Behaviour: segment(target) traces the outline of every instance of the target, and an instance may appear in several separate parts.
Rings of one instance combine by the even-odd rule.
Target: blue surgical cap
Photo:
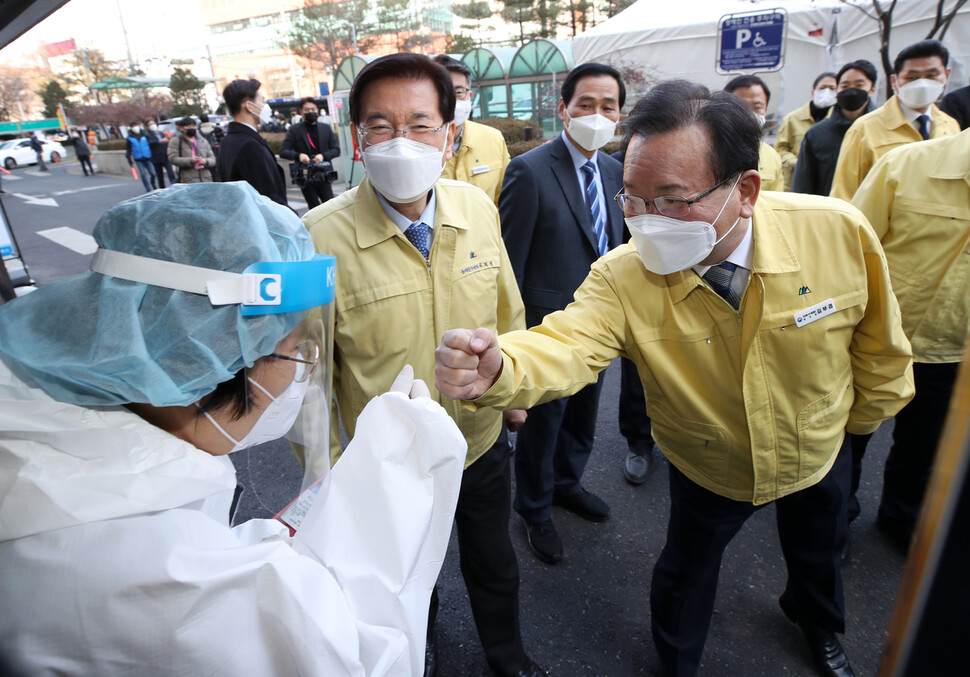
[[[82,405],[112,405],[145,402],[156,406],[184,406],[196,401],[266,354],[302,320],[303,312],[242,317],[240,305],[213,306],[207,296],[129,281],[89,271],[54,283],[0,306],[0,355],[17,363],[55,400]],[[264,197],[244,182],[177,185],[120,203],[102,216],[93,233],[100,248],[222,271],[239,272],[258,261],[304,261],[313,258],[314,246],[300,219],[291,210]]]

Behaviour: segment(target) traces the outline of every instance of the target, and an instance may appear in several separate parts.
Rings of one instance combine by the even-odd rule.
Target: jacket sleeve
[[[240,147],[235,159],[233,170],[230,176],[240,176],[254,187],[260,194],[271,197],[278,194],[278,173],[275,161],[271,164],[267,161],[264,151],[256,141],[246,143]]]
[[[505,176],[510,163],[510,157],[504,137],[500,136],[500,147],[499,151],[501,155],[501,165],[494,195],[490,196],[497,206],[499,203]]]
[[[896,182],[890,174],[890,164],[888,160],[895,154],[890,153],[879,160],[867,175],[853,197],[852,202],[866,217],[880,242],[884,240],[890,228],[890,222],[896,190]]]
[[[794,130],[795,125],[792,120],[792,113],[784,117],[780,130],[777,134],[774,148],[778,153],[781,159],[784,168],[790,171],[794,168],[797,158],[796,154],[793,152]]]
[[[210,169],[214,168],[216,164],[216,158],[213,149],[206,139],[202,138],[201,137],[199,145],[200,154],[204,157],[206,163],[206,167]]]
[[[521,290],[539,210],[539,197],[532,170],[522,158],[518,157],[510,162],[506,171],[499,200],[499,211],[502,235],[515,277]]]
[[[132,154],[132,145],[131,138],[127,136],[125,146],[126,148],[125,155],[127,162],[128,160],[129,165],[133,165]]]
[[[815,178],[817,174],[817,165],[812,146],[808,134],[802,140],[801,148],[794,169],[792,181],[792,192],[811,194],[818,194],[818,188],[815,184]]]
[[[341,151],[337,137],[331,126],[325,124],[320,126],[326,130],[327,141],[327,145],[323,152],[324,159],[329,161],[341,155]]]
[[[870,153],[864,148],[862,128],[854,123],[846,133],[841,145],[831,189],[830,195],[847,201],[851,201],[855,192],[868,172],[871,165]]]
[[[866,434],[874,432],[881,422],[895,415],[914,395],[912,348],[903,331],[899,305],[893,292],[885,255],[880,244],[868,223],[863,219],[859,229],[866,268],[868,299],[863,317],[856,328],[849,346],[855,396],[846,427],[847,432],[854,434]]]
[[[490,406],[501,409],[523,409],[573,394],[596,379],[615,357],[626,355],[623,347],[627,323],[621,303],[615,291],[608,265],[602,259],[594,263],[587,278],[575,293],[575,300],[566,309],[546,315],[541,324],[526,331],[517,331],[502,335],[499,340],[503,353],[504,366],[499,378],[489,391],[473,402],[465,403],[469,407]]]
[[[279,156],[284,159],[288,159],[294,161],[298,158],[299,152],[296,148],[296,129],[298,125],[291,125],[287,131],[279,152]]]

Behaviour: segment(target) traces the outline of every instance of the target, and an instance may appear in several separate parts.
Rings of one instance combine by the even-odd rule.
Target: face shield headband
[[[334,257],[319,254],[307,261],[265,261],[253,263],[241,273],[215,270],[99,248],[95,253],[90,266],[91,271],[116,278],[195,294],[206,295],[213,306],[236,304],[241,306],[240,312],[243,317],[302,311],[331,303],[334,299],[336,274]]]

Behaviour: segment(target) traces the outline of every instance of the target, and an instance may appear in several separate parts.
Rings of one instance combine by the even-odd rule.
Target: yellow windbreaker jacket
[[[469,120],[464,123],[464,130],[458,151],[446,164],[442,173],[443,178],[459,180],[477,186],[483,190],[497,205],[506,169],[510,161],[508,150],[503,136],[498,130]]]
[[[876,161],[892,149],[901,145],[923,140],[916,128],[904,116],[897,99],[894,95],[882,107],[857,119],[846,133],[841,146],[830,195],[850,202],[856,191]],[[930,139],[958,134],[960,130],[958,123],[932,104],[929,109],[932,122]]]
[[[784,178],[784,191],[791,191],[793,173],[802,141],[809,128],[816,122],[811,113],[810,102],[787,114],[779,126],[776,136],[774,148],[778,153],[782,162]]]
[[[970,161],[970,129],[957,135],[901,147],[889,152],[876,163],[856,193],[853,202],[867,216],[884,248],[894,291],[900,304],[904,330],[912,344],[915,362],[948,363],[962,361],[970,330]]]
[[[526,407],[578,391],[619,355],[628,356],[638,367],[657,444],[679,470],[703,487],[729,499],[763,504],[813,485],[826,475],[837,455],[845,432],[868,433],[903,407],[913,394],[911,350],[903,331],[882,248],[864,217],[849,204],[816,196],[770,193],[759,196],[753,219],[753,269],[738,312],[689,270],[663,276],[646,271],[633,245],[620,246],[599,260],[567,309],[548,315],[540,326],[500,337],[504,368],[493,387],[470,406]]]
[[[369,181],[365,178],[360,185],[308,212],[304,219],[318,252],[337,256],[335,311],[333,389],[346,435],[353,438],[357,417],[371,398],[386,391],[404,364],[412,364],[416,377],[425,380],[435,398],[455,420],[469,444],[466,467],[489,449],[498,436],[502,425],[501,411],[486,408],[472,413],[434,390],[434,351],[446,329],[483,326],[499,332],[524,328],[524,309],[501,235],[497,209],[480,190],[465,183],[441,179],[434,185],[437,203],[429,263],[385,214]],[[341,454],[336,416],[332,416],[331,456],[335,459]]]
[[[762,141],[760,148],[758,170],[761,177],[761,190],[766,191],[782,191],[785,189],[784,182],[784,177],[781,158],[777,152],[770,146]]]

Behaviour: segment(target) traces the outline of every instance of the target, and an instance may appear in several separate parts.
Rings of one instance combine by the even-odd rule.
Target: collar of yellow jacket
[[[355,221],[357,243],[360,248],[367,248],[404,233],[384,213],[373,187],[365,175],[359,185],[354,199]],[[462,230],[469,229],[468,222],[455,198],[451,193],[448,179],[440,179],[435,185],[436,204],[434,229],[436,233],[441,226],[450,226]]]
[[[915,131],[915,127],[906,117],[900,107],[899,99],[894,95],[885,102],[880,110],[884,111],[884,120],[886,128],[895,130],[900,128],[907,127]],[[930,104],[927,112],[930,116],[932,123],[934,127],[943,123],[943,118],[942,113],[935,104]]]
[[[949,139],[946,152],[939,153],[939,159],[929,176],[936,179],[963,179],[970,183],[970,166],[967,161],[970,156],[970,128],[963,131],[954,137],[943,137]]]
[[[761,196],[756,204],[751,224],[753,231],[753,251],[752,274],[774,274],[795,272],[800,270],[800,263],[774,212],[767,203],[771,199]],[[691,269],[666,275],[670,292],[675,303],[679,303],[695,288],[704,284],[702,279]]]

